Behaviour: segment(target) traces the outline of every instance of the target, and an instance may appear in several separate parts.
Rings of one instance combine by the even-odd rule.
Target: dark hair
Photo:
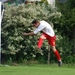
[[[37,20],[36,19],[32,21],[32,24],[35,24],[39,21]]]

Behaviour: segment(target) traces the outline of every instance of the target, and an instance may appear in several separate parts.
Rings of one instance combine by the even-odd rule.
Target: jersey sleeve
[[[42,26],[40,26],[34,30],[34,34],[36,34],[44,29],[44,26],[40,25]]]

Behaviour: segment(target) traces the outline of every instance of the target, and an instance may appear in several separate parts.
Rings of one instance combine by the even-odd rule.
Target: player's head
[[[33,26],[38,27],[40,24],[41,23],[37,20],[33,20],[32,22]]]

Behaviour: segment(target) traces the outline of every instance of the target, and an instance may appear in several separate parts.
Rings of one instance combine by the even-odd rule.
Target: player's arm
[[[30,35],[34,35],[36,33],[32,32],[28,32],[30,33],[24,33],[22,34],[26,36]]]

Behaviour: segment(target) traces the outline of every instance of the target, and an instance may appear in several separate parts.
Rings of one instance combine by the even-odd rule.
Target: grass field
[[[12,66],[4,65],[6,66],[1,65],[0,68],[0,75],[75,75],[75,64],[74,66],[72,65],[73,66],[69,65],[65,66],[66,65],[59,67],[56,65],[26,65],[22,66],[24,65],[18,66]]]

